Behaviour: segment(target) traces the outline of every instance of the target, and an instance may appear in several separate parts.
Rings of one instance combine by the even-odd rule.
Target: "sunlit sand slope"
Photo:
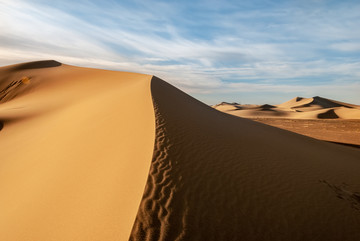
[[[360,174],[360,150],[323,142],[286,131],[222,113],[203,104],[154,76],[151,87],[156,116],[156,136],[154,154],[145,190],[131,235],[131,240],[295,240],[360,240]]]
[[[155,119],[150,90],[150,82],[151,76],[138,74],[81,68],[64,65],[54,61],[41,61],[0,68],[0,94],[0,241],[32,241],[115,240],[127,240],[130,234],[144,189],[153,152],[155,133]]]

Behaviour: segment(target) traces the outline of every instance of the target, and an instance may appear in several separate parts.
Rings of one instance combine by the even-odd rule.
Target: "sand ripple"
[[[335,192],[318,180],[326,180],[331,183],[350,183],[356,192],[360,189],[360,177],[357,172],[360,168],[360,151],[358,150],[319,141],[275,128],[221,113],[199,102],[159,79],[152,78],[152,94],[156,112],[156,141],[152,163],[146,187],[132,232],[130,240],[356,240],[360,239],[360,214],[352,206],[338,198]]]

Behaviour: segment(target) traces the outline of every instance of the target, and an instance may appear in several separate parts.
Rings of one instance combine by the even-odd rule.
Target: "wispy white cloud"
[[[331,44],[330,47],[331,48],[335,50],[349,52],[355,52],[359,53],[360,51],[360,43],[358,42],[342,42],[344,43],[339,43]]]
[[[62,1],[55,4],[38,0],[29,1],[17,0],[10,1],[0,0],[0,65],[40,59],[55,59],[62,62],[76,65],[155,74],[194,94],[221,92],[226,93],[249,91],[274,92],[294,92],[320,90],[327,89],[326,93],[340,93],[360,103],[360,98],[347,88],[360,92],[359,82],[360,56],[353,53],[360,52],[360,32],[355,30],[360,19],[360,4],[348,1],[327,6],[325,2],[307,1],[307,4],[290,4],[285,1],[263,1],[267,8],[261,8],[249,1],[233,2],[227,1],[216,7],[203,1],[175,3],[155,1],[142,1],[124,2],[110,1],[102,3],[94,1]]]

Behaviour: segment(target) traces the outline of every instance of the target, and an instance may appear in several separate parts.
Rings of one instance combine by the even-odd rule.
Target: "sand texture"
[[[150,89],[151,76],[136,74],[74,67],[60,64],[54,61],[44,61],[0,68],[0,89],[5,89],[0,106],[0,120],[2,128],[0,134],[0,241],[45,241],[56,240],[60,241],[87,240],[127,240],[135,219],[145,185],[153,151],[155,135],[155,121]],[[30,81],[26,84],[21,83],[22,77],[28,77]]]
[[[307,119],[294,119],[272,118],[253,118],[251,119],[262,123],[280,128],[294,132],[314,138],[322,140],[327,141],[348,145],[356,147],[360,147],[360,120],[344,119]]]
[[[152,78],[152,94],[156,112],[157,125],[154,155],[145,191],[132,233],[131,240],[356,240],[360,238],[360,215],[359,208],[360,174],[360,150],[324,142],[258,123],[219,112],[203,104],[159,79]]]
[[[223,113],[200,102],[157,77],[145,75],[74,67],[51,61],[43,61],[0,68],[0,85],[3,97],[0,104],[0,240],[8,241],[19,240],[59,240],[135,240],[356,240],[360,240],[360,149],[325,142],[256,122]]]

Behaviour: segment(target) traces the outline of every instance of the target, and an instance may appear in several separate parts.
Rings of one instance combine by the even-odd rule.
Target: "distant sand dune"
[[[291,100],[278,105],[280,107],[294,108],[309,107],[316,106],[319,108],[324,108],[343,107],[347,107],[349,108],[358,107],[358,106],[333,100],[328,99],[317,96],[312,98],[295,97],[295,98]]]
[[[358,198],[360,189],[360,150],[353,148],[324,142],[252,121],[222,113],[200,102],[158,78],[146,75],[75,67],[62,64],[56,66],[52,60],[40,63],[24,65],[33,67],[17,69],[12,66],[0,67],[0,86],[5,88],[11,82],[27,75],[31,80],[26,91],[19,92],[14,98],[0,104],[0,121],[3,125],[0,136],[0,240],[45,240],[100,240],[183,240],[360,240],[360,202]],[[271,106],[246,106],[245,109],[262,109],[266,112],[281,111]]]
[[[288,101],[278,105],[243,105],[223,102],[212,107],[218,110],[239,117],[249,118],[263,123],[288,130],[314,138],[333,142],[359,146],[360,144],[360,106],[328,99],[316,96],[312,98],[296,97]],[[331,122],[326,120],[335,120],[338,122]]]
[[[326,111],[317,115],[318,118],[321,119],[336,119],[340,117],[335,113],[334,109],[329,109],[331,110],[326,110]]]
[[[241,117],[250,118],[257,118],[261,117],[268,118],[274,117],[275,118],[304,119],[360,119],[360,106],[351,104],[328,99],[316,96],[317,97],[310,98],[296,97],[286,102],[275,106],[266,104],[264,105],[245,105],[225,103],[226,102],[212,106],[217,110]]]
[[[341,116],[341,118],[346,119],[360,119],[360,110],[356,108],[350,109],[342,107],[341,107],[334,110],[336,115]]]

